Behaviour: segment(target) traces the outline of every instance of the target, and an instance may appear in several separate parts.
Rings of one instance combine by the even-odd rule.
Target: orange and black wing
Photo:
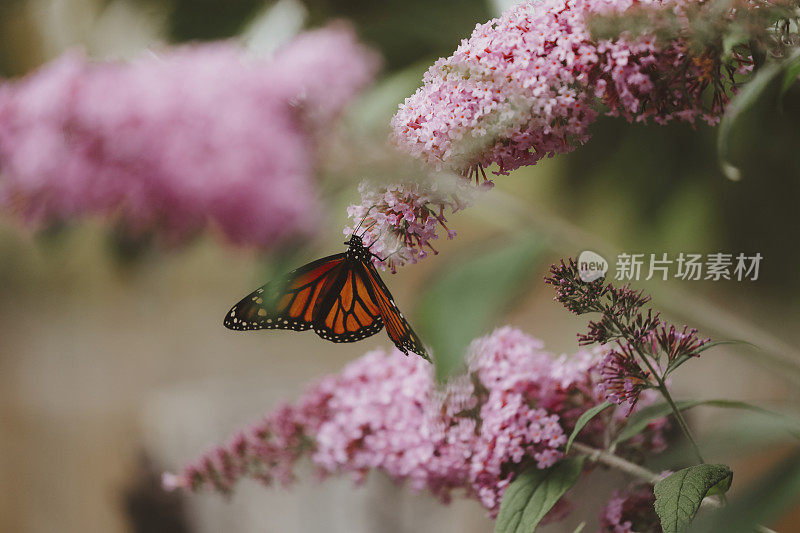
[[[359,269],[378,309],[385,325],[389,336],[399,350],[407,355],[410,350],[430,362],[430,358],[420,340],[396,305],[391,294],[371,262],[364,262],[359,265]]]
[[[381,330],[384,325],[379,307],[368,287],[367,280],[361,272],[361,267],[358,261],[348,258],[338,277],[325,298],[318,303],[319,307],[313,327],[315,332],[324,339],[334,342],[355,342],[375,334]]]
[[[315,312],[343,272],[346,263],[344,254],[336,254],[310,263],[293,271],[281,279],[269,283],[256,290],[244,298],[229,311],[224,320],[224,326],[232,330],[287,329],[302,331],[313,327]]]

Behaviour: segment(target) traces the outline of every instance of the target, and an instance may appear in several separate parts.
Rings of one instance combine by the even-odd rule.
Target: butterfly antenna
[[[361,237],[362,237],[373,227],[377,224],[377,221],[373,221],[370,225],[365,228],[360,236]]]
[[[369,249],[371,254],[371,252],[371,247],[380,240],[383,234],[384,230],[381,230],[381,231],[377,237],[371,242],[368,248]],[[372,255],[376,257],[382,261],[384,261],[384,259],[382,259],[378,256],[376,254],[372,254]],[[390,254],[391,255],[398,252],[401,249],[399,248]],[[389,257],[388,255],[387,258]]]
[[[363,223],[367,218],[371,210],[376,207],[376,205],[372,205],[367,211],[359,223],[353,231],[352,234],[355,235]]]

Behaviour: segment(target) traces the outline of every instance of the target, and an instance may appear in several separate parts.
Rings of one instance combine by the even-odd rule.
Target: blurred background
[[[304,384],[389,341],[383,333],[356,344],[326,344],[313,335],[284,332],[234,333],[221,327],[222,315],[234,302],[285,266],[340,251],[347,204],[357,202],[363,162],[353,160],[337,170],[342,176],[325,193],[326,217],[313,239],[280,254],[234,247],[205,236],[175,248],[123,238],[98,219],[35,230],[4,214],[0,224],[0,532],[181,532],[386,531],[487,532],[493,527],[476,501],[457,501],[448,507],[394,486],[377,474],[357,489],[345,478],[316,483],[309,474],[290,489],[243,484],[234,496],[167,494],[159,489],[160,472],[178,468],[243,424],[258,418],[280,400],[296,398]],[[744,339],[759,347],[714,348],[673,376],[678,398],[733,398],[796,414],[799,399],[800,235],[797,130],[800,100],[793,89],[778,115],[768,103],[736,140],[743,180],[731,182],[718,171],[714,130],[703,125],[643,126],[605,118],[593,125],[593,139],[578,151],[496,179],[497,187],[476,206],[449,218],[459,237],[439,244],[440,254],[384,278],[401,306],[411,311],[438,282],[462,271],[479,255],[490,255],[523,241],[531,246],[512,306],[506,306],[471,337],[488,333],[495,325],[512,324],[544,340],[550,351],[572,353],[584,323],[552,301],[552,291],[540,281],[550,263],[590,248],[614,262],[617,253],[760,253],[763,257],[758,281],[643,281],[638,285],[653,293],[655,307],[717,339]],[[383,69],[375,83],[353,103],[342,122],[353,143],[363,136],[386,136],[395,106],[418,87],[423,72],[438,56],[448,56],[475,25],[496,15],[505,3],[482,0],[399,1],[261,0],[2,0],[0,7],[0,76],[18,78],[77,46],[96,59],[130,59],[174,43],[236,38],[271,50],[297,32],[338,19],[350,20],[362,40],[383,56]],[[689,414],[712,461],[728,462],[736,473],[733,494],[756,486],[791,448],[778,430],[730,413],[697,409]],[[571,531],[583,519],[591,532],[600,506],[625,479],[598,470],[574,501],[582,502],[576,514],[545,531]],[[800,507],[793,501],[768,523],[778,531],[799,531]],[[422,331],[448,326],[446,318],[420,326]]]

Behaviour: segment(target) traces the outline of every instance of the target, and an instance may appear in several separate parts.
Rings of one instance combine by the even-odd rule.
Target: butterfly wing
[[[269,283],[254,291],[232,307],[223,321],[226,328],[239,331],[265,329],[288,329],[301,331],[313,328],[314,313],[331,288],[341,276],[346,263],[344,253],[323,258],[310,263],[291,272],[283,278]]]
[[[375,300],[360,269],[360,262],[354,259],[346,259],[343,267],[339,273],[337,279],[324,299],[319,302],[319,307],[313,327],[316,333],[324,339],[334,342],[355,342],[375,334],[381,330],[384,325],[378,304]]]
[[[389,336],[399,350],[406,354],[412,351],[430,362],[430,357],[418,337],[396,305],[391,294],[373,265],[368,260],[359,264],[360,270],[379,310]]]
[[[420,340],[397,307],[390,292],[370,262],[348,257],[343,253],[317,260],[293,271],[284,278],[264,285],[238,302],[225,317],[224,326],[233,330],[286,329],[301,331],[313,328],[321,338],[334,342],[355,342],[375,334],[386,325],[389,336],[399,350],[407,354],[411,351],[430,361],[429,357]]]

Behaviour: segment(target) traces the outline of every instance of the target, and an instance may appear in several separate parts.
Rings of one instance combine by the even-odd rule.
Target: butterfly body
[[[332,342],[355,342],[378,333],[384,326],[395,345],[406,354],[411,351],[429,360],[428,355],[421,342],[395,304],[393,298],[372,263],[373,255],[359,236],[354,235],[345,243],[349,246],[345,252],[326,257],[310,263],[291,272],[283,278],[267,284],[245,297],[228,312],[224,321],[224,326],[232,330],[289,329],[299,331],[313,329],[318,336]]]

